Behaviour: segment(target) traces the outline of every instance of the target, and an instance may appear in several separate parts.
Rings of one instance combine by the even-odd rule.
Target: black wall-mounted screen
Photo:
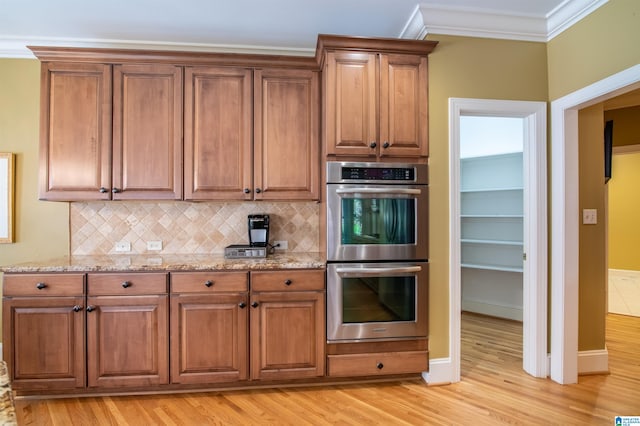
[[[606,121],[604,131],[604,156],[605,180],[606,184],[612,176],[612,159],[613,137],[613,120],[608,120],[610,121]]]

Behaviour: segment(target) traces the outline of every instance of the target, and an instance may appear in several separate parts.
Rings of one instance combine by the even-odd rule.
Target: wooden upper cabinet
[[[379,156],[397,156],[424,157],[428,156],[428,91],[427,58],[423,56],[409,55],[380,55],[380,89],[379,106],[380,110],[379,139],[380,143]]]
[[[323,143],[326,156],[342,156],[367,157],[370,161],[386,157],[428,157],[428,55],[438,42],[382,39],[361,39],[338,36],[319,36],[320,61],[323,65]]]
[[[368,53],[340,52],[329,52],[327,56],[324,73],[325,77],[325,124],[326,151],[328,155],[375,155],[377,149],[369,147],[373,143],[377,143],[377,99],[376,55]]]
[[[237,200],[252,199],[253,175],[252,142],[252,70],[245,68],[215,67],[187,67],[185,71],[184,106],[184,148],[185,200]]]
[[[318,72],[311,70],[273,69],[255,69],[254,77],[254,198],[266,200],[317,200],[319,196],[319,80]]]
[[[144,65],[126,64],[114,66],[113,123],[113,199],[182,199],[182,67],[168,65]]]
[[[90,64],[43,62],[41,69],[40,169],[39,198],[45,200],[101,200],[111,198],[107,191],[100,192],[100,188],[111,188],[111,66],[102,64]]]

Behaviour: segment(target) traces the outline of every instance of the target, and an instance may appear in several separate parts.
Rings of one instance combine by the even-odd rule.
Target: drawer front
[[[325,275],[324,270],[289,270],[285,271],[265,271],[251,272],[251,291],[281,291],[320,290],[325,290]]]
[[[84,274],[80,273],[72,274],[68,273],[62,274],[4,274],[3,285],[3,296],[66,296],[83,295],[84,291]]]
[[[90,295],[138,295],[161,294],[167,293],[167,273],[96,273],[87,275],[87,293]]]
[[[365,376],[374,376],[417,373],[428,371],[428,351],[415,351],[413,352],[395,352],[364,354],[334,355],[328,355],[328,375],[332,377]]]
[[[228,292],[246,292],[248,289],[248,272],[177,272],[170,274],[171,293],[205,293]]]

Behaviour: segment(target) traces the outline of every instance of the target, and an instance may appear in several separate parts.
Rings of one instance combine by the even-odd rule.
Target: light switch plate
[[[597,209],[583,209],[583,224],[597,224]]]

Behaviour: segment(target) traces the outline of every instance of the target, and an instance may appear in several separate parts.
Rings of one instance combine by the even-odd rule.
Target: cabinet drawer
[[[289,270],[287,271],[251,272],[251,287],[252,291],[284,291],[289,290],[293,291],[304,290],[324,290],[325,286],[325,278],[324,270]]]
[[[158,294],[167,293],[167,273],[128,273],[124,274],[118,273],[97,273],[95,274],[88,274],[87,281],[87,293],[90,295],[129,295],[152,294]]]
[[[5,274],[3,282],[3,296],[56,296],[83,295],[84,274]]]
[[[361,376],[372,376],[416,373],[428,371],[428,351],[414,351],[412,352],[394,352],[363,354],[333,355],[328,355],[328,375],[332,377]]]
[[[248,285],[247,272],[178,272],[170,274],[171,293],[184,293],[237,292],[246,292]]]

